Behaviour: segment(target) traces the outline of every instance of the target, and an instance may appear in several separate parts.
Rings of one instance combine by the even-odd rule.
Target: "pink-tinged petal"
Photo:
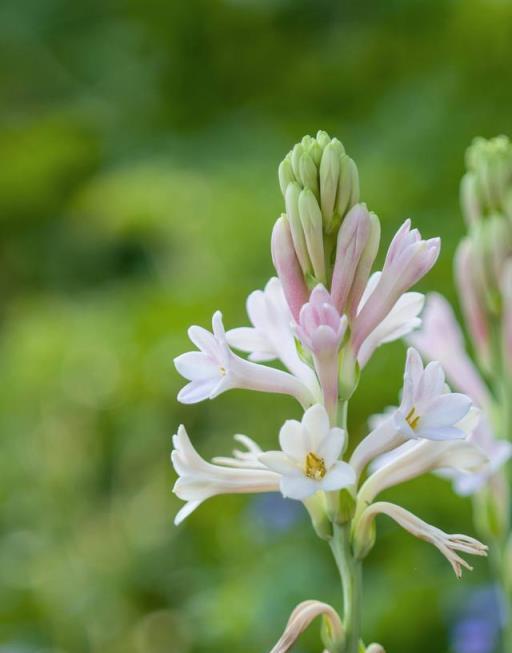
[[[303,429],[301,423],[295,420],[287,420],[281,428],[279,435],[279,442],[283,452],[293,459],[298,461],[302,461],[309,450],[304,440]]]
[[[219,366],[212,361],[208,356],[201,352],[187,352],[175,358],[174,363],[177,370],[182,376],[189,380],[194,380],[201,381],[209,379],[218,379],[220,375],[220,371]]]
[[[329,304],[332,302],[330,294],[322,284],[317,284],[310,295],[309,302],[311,305],[319,307],[326,303]]]
[[[321,325],[314,330],[311,337],[312,351],[319,356],[328,352],[335,357],[337,353],[339,342],[339,338],[335,331],[329,326]]]
[[[193,381],[189,383],[180,390],[177,396],[178,402],[186,404],[193,404],[210,398],[212,393],[218,385],[218,379],[209,379],[202,381]]]
[[[363,204],[356,204],[347,214],[338,233],[335,263],[332,278],[332,286],[331,290],[333,302],[340,313],[345,312],[346,305],[353,285],[359,263],[370,235],[371,222],[367,207]]]
[[[426,439],[436,441],[461,440],[466,438],[466,434],[459,428],[451,426],[442,426],[434,427],[436,426],[423,427],[420,425],[417,431],[417,436]]]
[[[289,476],[302,476],[302,470],[284,453],[280,451],[270,451],[262,453],[258,456],[258,460],[269,469],[282,475]]]
[[[302,425],[303,429],[309,436],[309,441],[310,451],[316,451],[318,446],[329,432],[330,428],[329,417],[324,407],[320,404],[316,404],[307,410],[306,411],[302,419]]]
[[[272,234],[271,243],[272,259],[282,285],[285,296],[294,319],[298,320],[301,307],[308,301],[308,291],[300,265],[294,248],[291,231],[286,216],[281,216],[275,224]]]
[[[297,477],[285,476],[281,478],[280,485],[281,491],[284,497],[299,500],[303,500],[312,495],[320,488],[318,482],[303,476]]]
[[[356,477],[354,469],[347,463],[340,461],[338,461],[328,472],[322,480],[321,483],[322,489],[326,491],[332,491],[351,486],[355,483]]]
[[[398,230],[392,240],[387,253],[386,260],[386,265],[392,262],[402,250],[406,244],[407,239],[409,235],[411,225],[411,221],[408,217],[404,222]]]
[[[446,426],[452,426],[461,420],[470,410],[472,403],[468,396],[458,393],[448,393],[436,397],[430,404],[427,411],[420,419],[420,424],[422,428],[426,428]]]
[[[345,442],[345,432],[342,428],[335,427],[330,430],[328,434],[320,444],[318,448],[317,453],[324,461],[327,468],[331,467],[337,460],[340,456],[343,450]]]

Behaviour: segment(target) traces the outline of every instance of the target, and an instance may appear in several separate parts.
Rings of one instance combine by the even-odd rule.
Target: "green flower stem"
[[[343,525],[334,524],[333,536],[330,542],[331,549],[341,578],[343,594],[343,620],[346,637],[344,653],[358,653],[361,633],[362,607],[362,573],[361,562],[355,559],[353,555],[350,540],[350,522]]]

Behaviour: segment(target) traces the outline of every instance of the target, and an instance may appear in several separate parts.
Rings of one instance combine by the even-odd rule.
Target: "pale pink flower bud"
[[[345,637],[343,625],[338,614],[330,605],[314,600],[309,600],[301,603],[295,608],[290,616],[286,627],[282,635],[279,640],[272,649],[270,653],[286,653],[291,650],[299,637],[309,626],[316,617],[322,615],[327,623],[327,630],[329,634],[329,638],[336,647],[336,651],[342,645]]]
[[[299,317],[299,322],[296,328],[297,335],[305,346],[312,352],[316,371],[322,388],[325,403],[330,415],[334,418],[338,396],[338,353],[347,325],[347,320],[345,316],[340,316],[327,290],[319,283],[312,292],[309,302],[302,307]]]
[[[353,345],[356,353],[366,338],[389,313],[401,295],[424,276],[432,267],[437,259],[440,249],[440,238],[422,240],[419,230],[410,228],[411,224],[410,220],[406,220],[393,239],[388,251],[381,276],[373,292],[357,316],[353,331]]]
[[[361,307],[360,305],[369,281],[372,267],[378,252],[380,241],[381,230],[379,218],[375,213],[369,212],[370,224],[370,231],[363,251],[359,261],[350,293],[348,299],[346,311],[351,319],[354,319]]]
[[[508,372],[509,377],[512,378],[512,259],[509,259],[505,268],[503,276],[502,290],[503,302],[502,333],[502,340],[503,352]]]
[[[309,294],[299,262],[296,254],[288,221],[286,215],[282,215],[275,224],[272,232],[271,245],[272,259],[282,285],[285,296],[294,319],[298,321],[300,310],[304,304],[308,301]]]
[[[350,210],[342,224],[338,234],[335,263],[332,277],[331,290],[332,299],[339,313],[344,313],[349,294],[352,288],[357,269],[359,263],[370,234],[370,217],[365,204],[357,204]]]
[[[485,293],[480,280],[475,272],[478,266],[470,239],[466,238],[460,243],[455,256],[455,275],[462,307],[476,351],[484,367],[488,368],[490,359],[490,330],[486,310]]]

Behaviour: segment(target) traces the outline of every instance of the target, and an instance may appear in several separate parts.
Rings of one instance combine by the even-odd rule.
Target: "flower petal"
[[[318,448],[316,453],[325,461],[326,468],[333,466],[342,453],[345,442],[345,431],[340,428],[336,427],[331,429]]]
[[[336,490],[353,485],[356,480],[356,475],[354,469],[347,463],[340,461],[338,461],[328,472],[322,480],[321,485],[322,489],[326,491],[331,491]]]
[[[297,477],[285,476],[281,478],[280,485],[281,491],[284,497],[290,498],[298,500],[303,500],[312,495],[319,489],[319,483],[302,475]]]
[[[458,393],[448,393],[437,396],[428,406],[426,413],[421,416],[418,427],[419,429],[444,426],[452,426],[464,418],[470,410],[472,403],[470,398],[465,395]]]
[[[296,420],[287,420],[280,430],[279,437],[279,441],[282,451],[291,458],[297,461],[303,461],[309,450],[307,444],[304,440],[304,435],[301,423]]]
[[[195,380],[202,381],[202,380],[218,378],[220,375],[220,369],[210,357],[198,350],[193,352],[187,352],[178,356],[174,360],[174,364],[178,372],[184,377],[189,380]]]
[[[280,451],[269,451],[263,453],[258,456],[258,460],[271,470],[283,475],[296,476],[302,476],[302,472],[286,454]]]
[[[310,451],[316,451],[318,447],[324,438],[329,433],[330,427],[329,418],[325,409],[321,404],[316,404],[305,411],[302,421],[303,428],[307,433],[308,445]]]

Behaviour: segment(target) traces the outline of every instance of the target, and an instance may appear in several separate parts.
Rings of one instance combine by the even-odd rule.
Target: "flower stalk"
[[[175,520],[179,524],[209,498],[230,493],[242,494],[275,491],[304,505],[317,536],[329,544],[342,583],[342,618],[330,606],[318,601],[304,601],[297,606],[272,653],[287,652],[316,616],[324,615],[322,638],[327,653],[384,653],[380,644],[363,645],[362,627],[364,602],[362,580],[364,559],[376,542],[375,515],[385,513],[415,536],[439,548],[458,575],[470,565],[458,554],[485,555],[486,547],[467,535],[448,535],[399,506],[375,500],[383,490],[441,468],[456,473],[483,474],[490,457],[470,440],[476,424],[474,402],[465,392],[452,392],[445,382],[445,373],[439,363],[424,364],[414,347],[407,352],[400,404],[371,420],[371,429],[348,460],[349,441],[348,408],[366,364],[379,346],[406,336],[419,326],[424,297],[409,289],[431,270],[440,252],[440,238],[424,239],[408,220],[398,229],[387,251],[383,271],[372,271],[380,241],[380,225],[378,216],[361,203],[357,167],[340,142],[319,131],[316,138],[304,137],[285,158],[278,171],[286,212],[275,223],[271,240],[271,252],[277,276],[248,297],[247,310],[251,326],[225,330],[220,312],[214,314],[211,332],[199,326],[190,327],[189,336],[197,350],[175,358],[176,369],[188,382],[177,396],[184,403],[197,403],[236,388],[295,397],[302,409],[302,418],[286,420],[277,433],[279,448],[266,451],[246,435],[234,436],[243,447],[207,463],[196,450],[182,425],[173,439],[172,462],[178,476],[173,492],[186,503]]]

